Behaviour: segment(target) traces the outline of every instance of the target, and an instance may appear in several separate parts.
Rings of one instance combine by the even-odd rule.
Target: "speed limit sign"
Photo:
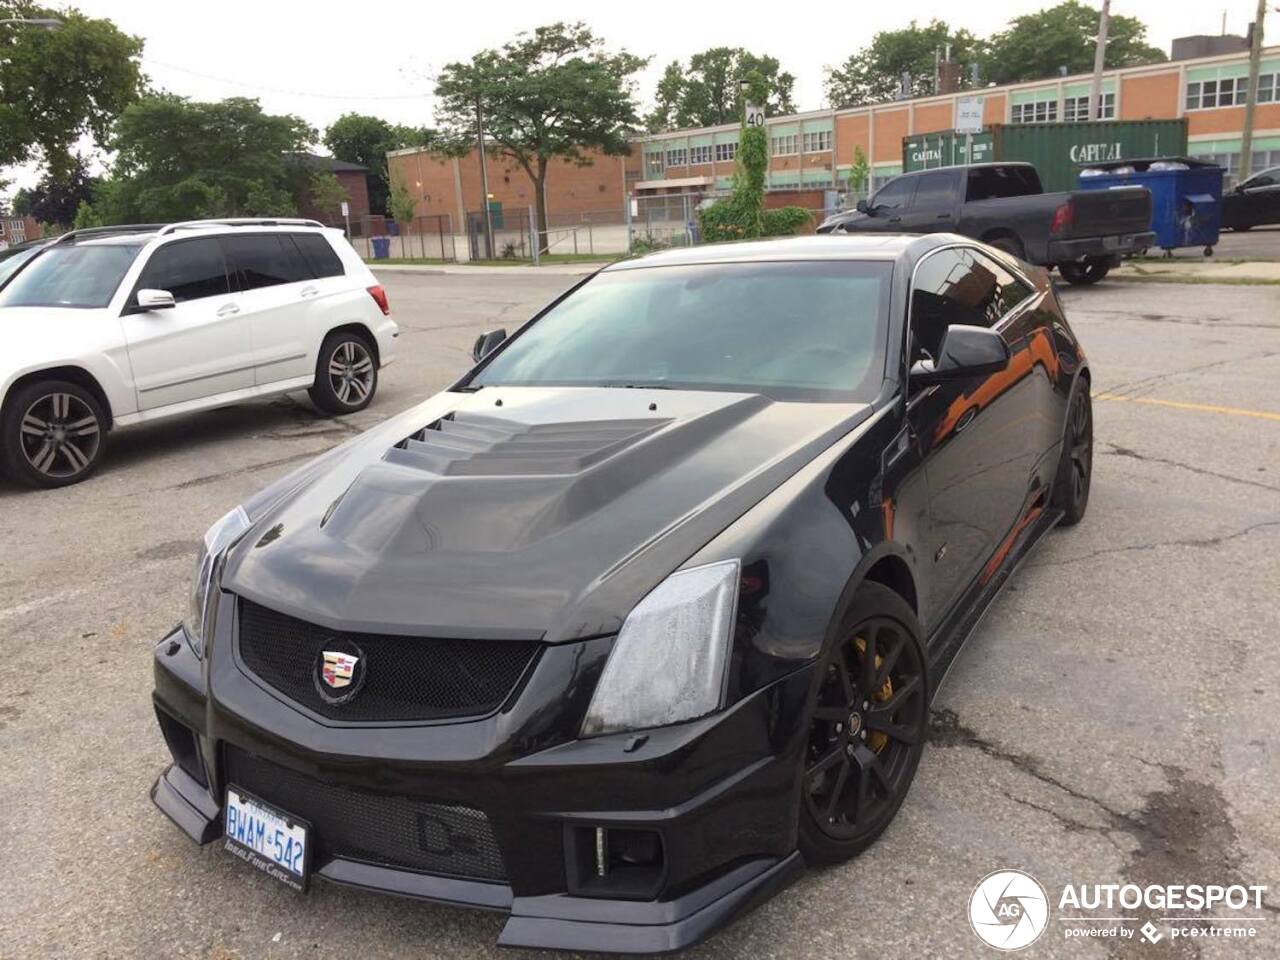
[[[745,122],[748,127],[763,127],[765,123],[765,112],[763,106],[748,103],[745,108]]]

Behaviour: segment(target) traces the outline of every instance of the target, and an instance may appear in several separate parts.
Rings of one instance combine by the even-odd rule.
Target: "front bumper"
[[[220,839],[229,759],[246,755],[326,790],[356,792],[361,799],[471,807],[486,817],[503,864],[502,879],[426,871],[339,852],[313,860],[313,875],[338,884],[511,914],[499,940],[501,945],[617,952],[663,952],[687,947],[787,882],[801,865],[796,846],[799,762],[804,726],[800,720],[812,677],[805,667],[763,688],[720,714],[668,728],[578,740],[564,733],[577,725],[612,642],[610,638],[546,649],[516,699],[493,716],[465,722],[407,726],[326,724],[304,715],[245,676],[230,653],[231,617],[219,617],[207,664],[193,656],[179,628],[156,647],[154,701],[175,761],[154,784],[152,799],[188,836],[202,844]],[[592,841],[600,828],[606,838],[639,831],[660,837],[661,863],[637,883],[612,886],[596,877]],[[261,798],[290,809],[259,786]],[[323,853],[325,837],[317,826],[317,853]],[[189,731],[191,747],[182,747],[183,731]]]
[[[1051,264],[1080,261],[1085,259],[1118,257],[1130,254],[1138,253],[1155,245],[1156,235],[1153,231],[1143,231],[1138,233],[1108,236],[1053,240],[1049,242],[1046,262]]]

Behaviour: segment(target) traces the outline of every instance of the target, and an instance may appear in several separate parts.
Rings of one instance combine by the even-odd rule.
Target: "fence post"
[[[624,220],[626,236],[626,252],[630,254],[633,247],[632,216],[631,195],[624,195]]]
[[[528,208],[532,257],[532,262],[534,266],[540,266],[540,245],[536,239],[537,233],[537,223],[535,207],[531,206]]]

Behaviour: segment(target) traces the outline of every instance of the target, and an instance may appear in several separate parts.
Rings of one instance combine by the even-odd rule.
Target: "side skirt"
[[[1006,583],[1021,564],[1033,551],[1043,537],[1056,526],[1062,515],[1062,510],[1047,508],[1040,511],[1034,520],[1012,534],[1012,541],[1002,561],[971,603],[964,607],[931,638],[928,646],[929,666],[931,683],[930,702],[936,697],[957,655],[980,625],[987,611]]]

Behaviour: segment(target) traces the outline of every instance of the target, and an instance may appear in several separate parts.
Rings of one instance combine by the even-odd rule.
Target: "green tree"
[[[911,96],[934,94],[935,57],[950,44],[952,61],[963,65],[978,61],[982,52],[982,43],[965,29],[954,30],[947,24],[936,19],[921,27],[913,20],[907,28],[876,33],[868,46],[851,56],[839,67],[827,68],[825,83],[827,98],[834,108],[853,106],[893,99],[899,91],[903,72],[911,75]],[[968,86],[970,73],[962,68],[960,85]]]
[[[731,195],[699,211],[698,216],[704,239],[713,242],[794,234],[813,219],[809,210],[794,206],[765,210],[764,198],[769,156],[768,135],[764,126],[749,127],[746,123],[745,102],[741,114],[741,125]],[[760,72],[753,70],[746,75],[750,103],[762,104],[770,86]]]
[[[865,195],[870,176],[870,165],[867,157],[859,145],[854,146],[852,163],[848,172],[847,181],[850,189],[857,196]]]
[[[44,174],[34,187],[17,191],[13,201],[13,212],[19,216],[31,215],[36,221],[67,227],[73,223],[80,204],[92,198],[96,179],[89,174],[84,158],[78,155],[73,158],[71,166],[64,172],[55,173],[51,171]]]
[[[1013,19],[1006,30],[993,35],[988,41],[983,70],[985,80],[1001,84],[1036,79],[1057,74],[1063,66],[1069,75],[1092,71],[1099,18],[1098,11],[1078,0],[1065,0],[1058,5]],[[1146,43],[1146,26],[1135,17],[1114,15],[1110,18],[1105,63],[1107,67],[1121,67],[1160,62],[1167,59],[1164,52]]]
[[[255,99],[235,98],[217,102],[199,102],[163,93],[145,98],[125,109],[117,122],[111,146],[117,153],[111,179],[95,190],[93,208],[109,222],[149,222],[203,217],[293,215],[311,188],[315,169],[305,161],[304,152],[315,139],[315,131],[297,116],[265,114]]]
[[[390,124],[381,118],[355,113],[348,113],[338,118],[325,132],[323,141],[336,159],[368,166],[368,192],[371,213],[383,215],[388,213],[388,197],[390,188],[386,153],[392,150],[430,145],[436,134],[432,129]]]
[[[398,176],[393,179],[389,199],[389,211],[396,222],[406,229],[413,220],[416,212],[416,200],[403,179]]]
[[[585,24],[556,23],[517,36],[498,50],[481,50],[468,62],[449,63],[441,72],[436,88],[437,116],[443,127],[443,143],[448,151],[463,156],[474,141],[477,102],[482,105],[489,150],[516,162],[532,180],[540,244],[545,249],[547,224],[544,192],[548,168],[555,158],[586,165],[592,163],[584,151],[594,149],[613,156],[629,152],[629,138],[638,124],[632,77],[647,61],[623,51],[609,52]]]
[[[309,193],[310,205],[327,216],[336,217],[340,214],[341,203],[350,199],[348,191],[333,173],[326,171],[320,171],[314,174]]]
[[[85,135],[102,144],[107,140],[112,121],[139,96],[143,83],[138,62],[143,46],[142,39],[121,33],[110,20],[88,18],[75,9],[57,10],[40,7],[25,0],[0,0],[0,18],[59,18],[65,25],[56,31],[9,25],[0,29],[0,166],[40,160],[55,174],[64,174],[75,165],[69,148]]]
[[[742,48],[716,47],[692,55],[687,66],[676,60],[668,65],[657,87],[657,104],[646,120],[650,131],[656,131],[731,123],[739,117],[742,107],[741,80],[753,72],[759,74],[765,86],[765,94],[761,101],[768,116],[796,112],[792,97],[795,78],[791,73],[783,71],[779,61],[771,56],[754,54]]]

